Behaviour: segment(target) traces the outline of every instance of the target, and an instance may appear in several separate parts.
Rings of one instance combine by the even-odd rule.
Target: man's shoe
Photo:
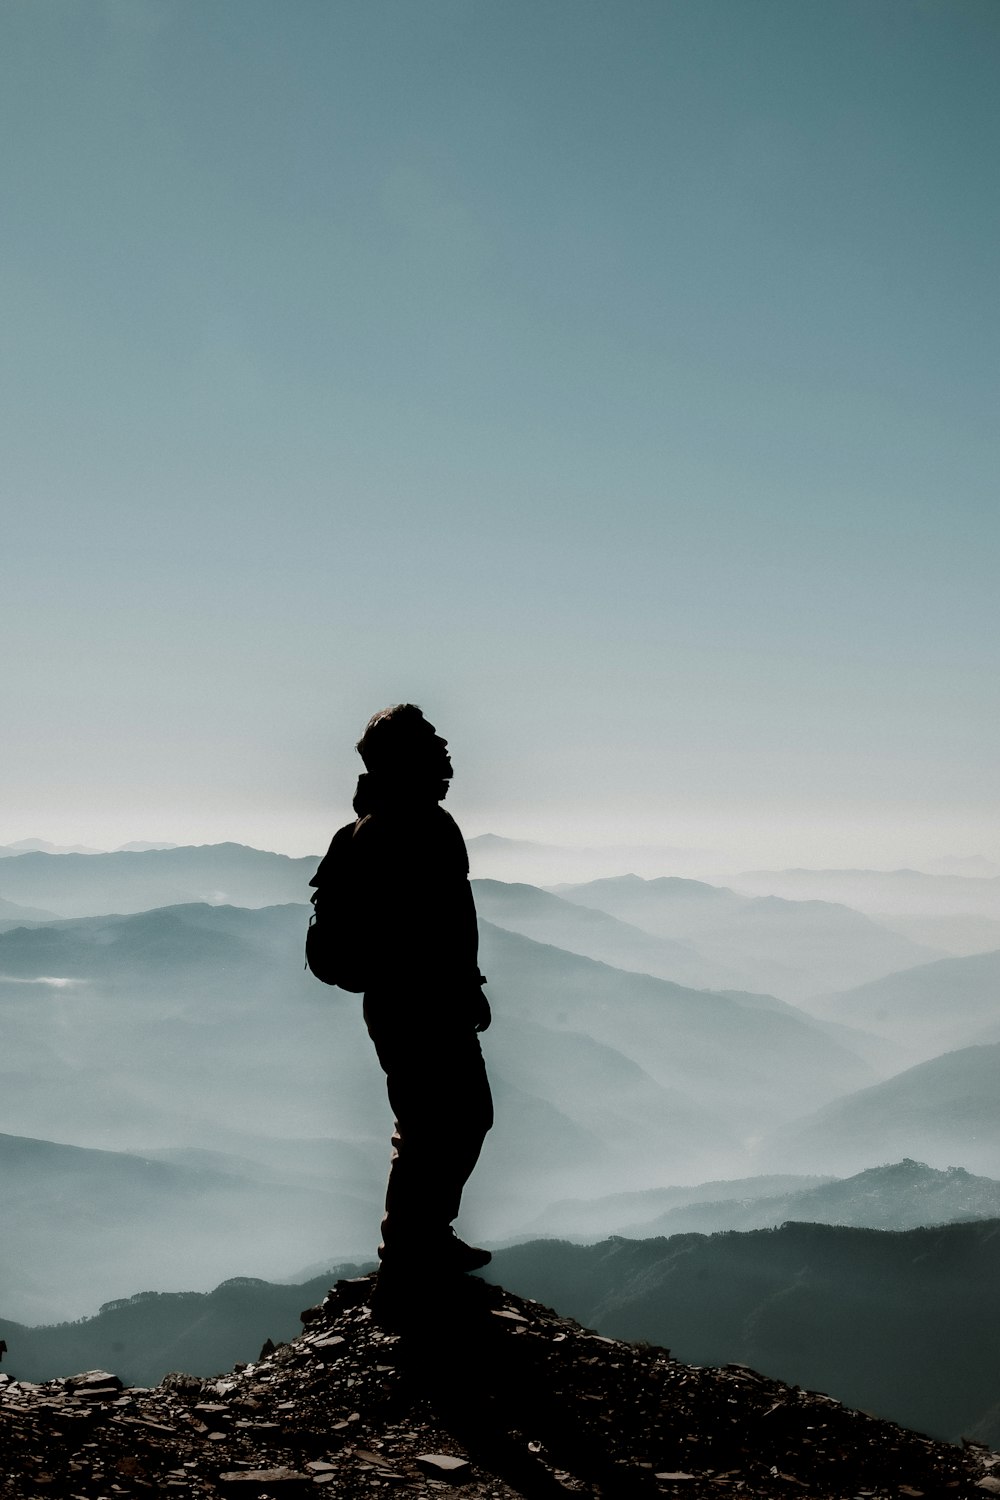
[[[444,1247],[442,1260],[445,1267],[461,1273],[471,1272],[482,1268],[489,1264],[492,1258],[491,1252],[485,1249],[468,1245],[452,1232]]]
[[[379,1282],[393,1285],[418,1282],[423,1276],[439,1274],[450,1275],[475,1271],[489,1264],[492,1258],[491,1251],[468,1245],[451,1230],[443,1237],[435,1237],[404,1247],[394,1244],[391,1250],[384,1245],[379,1248],[380,1265]]]

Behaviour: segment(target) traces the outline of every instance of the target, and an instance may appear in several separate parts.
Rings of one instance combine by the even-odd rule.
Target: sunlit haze
[[[0,256],[5,512],[2,552],[4,782],[0,845],[31,837],[111,848],[130,840],[237,841],[295,854],[317,851],[349,813],[363,722],[386,702],[414,700],[450,740],[456,775],[448,803],[467,835],[663,849],[663,871],[716,873],[759,865],[921,865],[948,855],[998,858],[997,343],[1000,10],[992,0],[754,0],[548,0],[272,4],[270,0],[8,0],[0,19],[6,235]]]

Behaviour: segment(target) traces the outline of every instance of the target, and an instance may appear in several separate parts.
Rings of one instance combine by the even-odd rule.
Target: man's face
[[[418,742],[420,759],[426,764],[428,770],[442,779],[452,779],[453,770],[446,739],[438,734],[434,726],[425,720],[422,724],[420,738]]]

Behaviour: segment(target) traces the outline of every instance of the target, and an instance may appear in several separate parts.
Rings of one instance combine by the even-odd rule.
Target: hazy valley
[[[591,1244],[613,1234],[636,1242],[727,1233],[698,1245],[748,1245],[745,1269],[722,1271],[722,1249],[700,1251],[707,1280],[769,1277],[788,1278],[776,1226],[793,1221],[898,1233],[1000,1217],[1000,953],[948,951],[947,924],[962,921],[961,941],[991,937],[993,877],[954,874],[892,877],[794,872],[712,885],[699,880],[621,875],[551,889],[481,876],[474,882],[495,1025],[484,1039],[499,1115],[463,1210],[463,1229],[498,1246],[549,1235]],[[12,1352],[67,1347],[37,1325],[90,1314],[107,1301],[203,1322],[196,1300],[128,1302],[137,1293],[207,1293],[235,1276],[279,1283],[370,1256],[377,1238],[390,1118],[357,997],[322,987],[302,969],[305,884],[316,863],[230,845],[93,853],[12,852],[0,860],[0,1185],[6,1212],[0,1260],[0,1307]],[[516,1291],[546,1297],[568,1313],[679,1346],[686,1327],[673,1299],[655,1306],[614,1282],[632,1251],[601,1252],[614,1271],[600,1299],[569,1301],[577,1266],[569,1247],[534,1252],[530,1277],[515,1248],[497,1250],[496,1271]],[[799,1380],[790,1328],[762,1321],[748,1290],[720,1343],[706,1310],[687,1358],[767,1360],[769,1372]],[[809,1281],[815,1344],[826,1343],[821,1310],[849,1297],[847,1270]],[[882,1273],[898,1281],[900,1309],[913,1292],[903,1248]],[[904,1366],[915,1357],[901,1324],[882,1331]],[[169,1329],[149,1348],[195,1348]],[[232,1289],[214,1294],[221,1309],[256,1296]],[[848,891],[866,897],[866,910],[843,902]],[[97,1322],[138,1316],[114,1309]]]

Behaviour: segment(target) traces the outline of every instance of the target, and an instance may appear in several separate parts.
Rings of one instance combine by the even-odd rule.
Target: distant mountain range
[[[6,845],[0,845],[0,858],[11,857],[30,852],[44,852],[54,854],[76,853],[81,854],[91,854],[101,852],[95,848],[82,845],[58,845],[42,839],[34,838],[28,838]]]
[[[959,1049],[920,1064],[882,1082],[824,1106],[816,1112],[776,1130],[760,1143],[756,1155],[760,1165],[771,1170],[858,1171],[874,1158],[890,1161],[909,1154],[942,1167],[961,1162],[973,1171],[1000,1177],[1000,1044]]]
[[[620,845],[571,847],[504,837],[491,833],[470,837],[467,841],[473,877],[518,882],[529,881],[537,885],[550,885],[560,881],[579,881],[634,871],[641,874],[659,875],[665,872],[706,877],[723,868],[723,861],[713,851],[654,845]]]
[[[966,1045],[1000,1042],[1000,951],[939,960],[880,978],[845,992],[828,995],[809,1003],[812,1014],[853,1027],[862,1027],[892,1041],[901,1059],[917,1062]]]
[[[547,1208],[524,1232],[529,1235],[546,1234],[589,1244],[611,1234],[637,1239],[691,1232],[706,1233],[776,1227],[790,1220],[892,1230],[1000,1217],[1000,1181],[971,1175],[960,1167],[938,1170],[909,1158],[894,1164],[871,1168],[845,1179],[774,1175],[614,1195],[592,1201],[566,1201]]]
[[[669,877],[649,880],[629,874],[545,892],[532,885],[476,881],[485,917],[526,935],[624,967],[704,988],[761,991],[794,1001],[832,990],[841,990],[940,957],[942,952],[882,926],[858,912],[832,902],[754,898],[698,881]],[[11,855],[0,863],[0,922],[134,913],[171,905],[199,902],[255,908],[306,899],[318,855],[298,859],[232,844],[81,854],[38,851]],[[590,911],[584,918],[566,909],[571,906]]]
[[[318,864],[318,855],[297,859],[232,843],[199,846],[156,848],[99,853],[20,853],[0,862],[0,896],[21,905],[37,905],[62,917],[96,916],[111,913],[133,913],[169,905],[203,902],[253,908],[308,899],[308,882]]]
[[[10,927],[24,923],[32,923],[52,921],[56,919],[56,914],[39,908],[26,907],[0,898],[0,930],[5,930]]]
[[[478,913],[491,923],[539,941],[630,971],[646,973],[698,988],[739,988],[744,975],[681,942],[656,936],[595,908],[588,907],[528,884],[475,879],[473,885]]]
[[[762,1128],[769,1116],[796,1114],[822,1093],[831,1096],[856,1086],[870,1070],[856,1055],[788,1007],[764,1008],[710,991],[694,990],[643,974],[628,973],[485,923],[481,924],[481,958],[500,1017],[515,1024],[507,1034],[515,1052],[521,1052],[520,1027],[526,1021],[543,1022],[552,1032],[583,1034],[631,1059],[662,1087],[744,1135]],[[546,1071],[547,1095],[557,1101],[572,1074],[556,1068]],[[662,1176],[684,1161],[690,1142],[664,1161]],[[644,1158],[639,1139],[635,1141],[636,1163]]]
[[[108,852],[94,847],[79,845],[58,845],[40,838],[28,838],[6,845],[0,845],[0,858],[14,856],[30,852],[43,852],[53,854],[94,854]],[[167,849],[178,847],[170,842],[156,841],[132,841],[120,846],[118,852],[143,851],[157,849]]]
[[[955,956],[966,956],[1000,949],[1000,917],[990,917],[977,914],[929,915],[907,916],[881,913],[878,920],[881,925],[920,944],[926,944]]]
[[[326,1245],[340,1254],[355,1254],[365,1212],[370,1217],[360,1244],[375,1243],[390,1119],[382,1079],[354,997],[322,986],[302,969],[306,908],[291,905],[253,910],[199,903],[127,915],[77,918],[0,934],[0,1129],[14,1136],[147,1157],[168,1146],[260,1159],[247,1137],[274,1141],[331,1140],[327,1184],[356,1204],[340,1229],[331,1222]],[[857,1055],[791,1006],[691,989],[605,965],[482,922],[482,956],[496,1019],[484,1042],[497,1102],[497,1122],[465,1201],[469,1233],[502,1238],[556,1198],[723,1175],[745,1159],[745,1140],[871,1081],[873,1072]],[[107,1217],[89,1260],[80,1253],[65,1280],[83,1299],[91,1270],[101,1287],[121,1236]],[[294,1212],[274,1221],[276,1242],[284,1232],[289,1266],[315,1259],[319,1247],[299,1244]],[[258,1181],[230,1192],[226,1221],[234,1225],[253,1198],[266,1215],[267,1189]],[[172,1232],[179,1258],[207,1236],[198,1216],[177,1214]],[[363,1153],[369,1190],[357,1193],[357,1151]],[[190,1188],[179,1181],[156,1198],[165,1205]],[[61,1175],[68,1214],[75,1214],[71,1176]],[[58,1195],[40,1191],[38,1203],[52,1207]],[[18,1257],[30,1268],[28,1244],[19,1242]],[[43,1212],[31,1232],[45,1233]]]
[[[847,1179],[750,1199],[731,1198],[673,1207],[653,1219],[633,1221],[619,1232],[633,1239],[688,1232],[708,1233],[776,1227],[788,1220],[897,1231],[949,1223],[1000,1218],[1000,1181],[972,1175],[958,1166],[941,1171],[909,1158],[895,1164],[870,1168]]]
[[[472,1236],[506,1239],[557,1204],[769,1171],[813,1180],[776,1186],[765,1217],[799,1213],[791,1196],[829,1174],[854,1174],[903,1156],[1000,1178],[999,1036],[993,1020],[997,957],[923,962],[920,947],[835,903],[750,897],[693,880],[629,876],[550,891],[480,880],[481,956],[496,1020],[484,1042],[498,1107],[496,1124],[466,1198],[462,1227]],[[65,1287],[64,1316],[85,1310],[104,1294],[119,1251],[140,1274],[147,1226],[169,1224],[178,1266],[195,1265],[198,1246],[223,1246],[196,1285],[232,1268],[231,1244],[248,1244],[276,1180],[287,1189],[287,1211],[270,1217],[253,1274],[361,1251],[375,1241],[390,1122],[382,1078],[353,997],[322,986],[303,970],[304,899],[316,861],[221,845],[105,854],[25,852],[0,861],[0,891],[16,915],[0,913],[0,1130],[21,1142],[0,1174],[0,1194],[20,1194],[25,1235],[9,1248],[22,1302],[0,1310],[41,1312],[45,1285]],[[664,1200],[581,1233],[761,1222],[730,1199],[763,1197],[757,1186],[705,1207]],[[810,995],[810,1012],[747,983],[767,972]],[[832,974],[882,974],[826,997],[815,992]],[[116,1156],[69,1171],[58,1153],[75,1147]],[[49,1231],[62,1211],[81,1252],[61,1280],[56,1267],[71,1260],[68,1240]],[[101,1181],[107,1212],[87,1221],[85,1181]],[[297,1240],[301,1193],[311,1193],[317,1231]],[[47,908],[89,909],[117,903],[135,910],[46,919]],[[914,1056],[979,1043],[900,1074]],[[53,1274],[31,1282],[52,1249]],[[218,1210],[195,1213],[201,1189]],[[34,1201],[22,1189],[33,1173],[39,1182]],[[173,1174],[147,1170],[150,1160],[178,1169]],[[37,1266],[30,1247],[49,1234]],[[208,900],[179,900],[192,889]]]
[[[684,943],[709,962],[738,976],[733,987],[760,990],[796,1001],[834,988],[840,989],[941,956],[879,925],[857,911],[827,901],[748,897],[723,887],[669,877],[647,880],[632,875],[557,888],[556,893],[567,901],[603,912],[667,941]]]
[[[786,1174],[773,1174],[727,1180],[715,1180],[688,1186],[653,1187],[583,1199],[561,1199],[551,1204],[536,1218],[520,1227],[511,1242],[547,1236],[588,1243],[622,1233],[625,1225],[651,1222],[672,1210],[705,1204],[732,1203],[746,1204],[781,1194],[789,1194],[837,1180],[836,1178]]]
[[[733,885],[742,892],[773,895],[793,900],[818,900],[842,903],[875,916],[886,915],[916,916],[977,915],[1000,918],[1000,876],[980,877],[961,875],[934,874],[908,869],[885,871],[857,869],[788,869],[784,870],[752,870],[733,877]]]

